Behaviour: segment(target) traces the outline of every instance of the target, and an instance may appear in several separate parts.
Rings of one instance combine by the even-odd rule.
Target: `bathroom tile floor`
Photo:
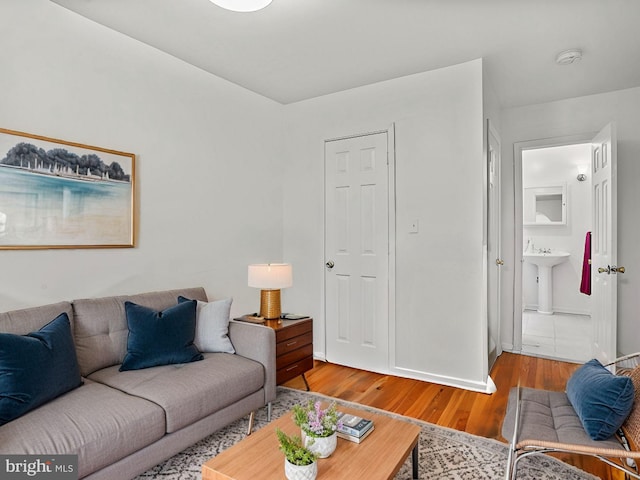
[[[540,314],[535,311],[525,310],[523,314],[523,324],[522,353],[536,356],[563,360],[581,363],[592,359],[591,346],[592,329],[590,316],[582,315],[559,314],[547,315]]]

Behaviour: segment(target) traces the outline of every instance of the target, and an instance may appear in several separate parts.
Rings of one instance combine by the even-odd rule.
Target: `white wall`
[[[136,153],[139,209],[138,247],[131,249],[43,250],[0,250],[0,307],[2,311],[68,299],[202,285],[211,298],[234,296],[234,314],[257,310],[259,293],[247,287],[246,264],[256,261],[282,261],[282,106],[90,21],[45,0],[3,2],[0,6],[0,65],[0,127],[129,152]]]
[[[502,110],[503,166],[503,179],[513,178],[513,144],[517,142],[598,132],[608,122],[615,121],[617,126],[618,148],[618,264],[626,267],[628,272],[618,277],[618,351],[623,354],[640,350],[640,323],[637,316],[640,311],[640,297],[637,292],[640,279],[640,251],[638,244],[640,229],[637,219],[637,210],[640,203],[640,189],[637,184],[640,179],[640,107],[640,87],[536,105]],[[507,264],[504,271],[502,342],[507,345],[513,342],[513,310],[512,295],[514,254],[514,227],[513,222],[514,206],[512,200],[503,202],[503,242]],[[513,181],[503,181],[503,199],[514,199]]]
[[[590,297],[579,292],[581,280],[584,249],[586,232],[591,231],[591,175],[583,182],[577,181],[578,165],[585,167],[588,174],[591,154],[591,144],[582,144],[530,150],[524,150],[522,166],[523,188],[566,185],[566,211],[567,223],[563,225],[539,225],[523,227],[523,248],[529,238],[537,250],[544,247],[571,253],[567,262],[558,265],[553,268],[553,310],[557,312],[589,315],[591,311]],[[522,272],[523,306],[530,309],[538,309],[538,285],[536,280],[538,273],[537,266],[524,261]]]
[[[397,155],[397,338],[395,367],[414,370],[436,380],[481,385],[484,381],[486,324],[482,317],[482,60],[343,92],[285,107],[193,67],[44,0],[0,4],[1,19],[30,19],[28,28],[20,21],[3,22],[0,41],[12,47],[0,49],[3,73],[0,77],[0,126],[8,128],[137,154],[138,208],[137,245],[134,249],[0,250],[0,311],[69,299],[203,285],[211,298],[234,296],[233,315],[257,310],[258,292],[245,286],[247,263],[284,260],[294,263],[294,287],[283,291],[283,304],[287,310],[311,313],[316,319],[315,338],[317,353],[324,352],[323,305],[323,147],[325,138],[389,128],[396,121]],[[408,236],[407,224],[413,219],[420,218],[421,234]]]
[[[391,362],[395,373],[455,384],[482,388],[485,381],[486,353],[482,338],[486,339],[486,320],[482,316],[482,238],[483,226],[482,195],[483,161],[482,60],[380,83],[289,105],[285,109],[286,159],[284,233],[285,257],[294,263],[296,285],[302,285],[302,291],[292,295],[285,291],[283,300],[289,309],[311,313],[314,318],[314,347],[318,356],[324,356],[324,245],[323,240],[324,206],[324,139],[387,129],[395,121],[396,155],[396,343],[390,347],[397,355]],[[413,219],[419,219],[420,234],[408,234],[408,226]]]

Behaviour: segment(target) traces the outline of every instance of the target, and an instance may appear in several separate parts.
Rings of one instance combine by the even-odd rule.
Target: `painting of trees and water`
[[[134,247],[134,169],[135,155],[127,153],[8,130],[0,129],[0,248],[79,248],[102,247]]]

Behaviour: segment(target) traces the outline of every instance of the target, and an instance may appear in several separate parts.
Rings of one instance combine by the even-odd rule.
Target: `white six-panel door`
[[[380,372],[388,370],[389,285],[388,134],[384,132],[325,142],[325,306],[326,328],[326,357],[329,362]]]
[[[616,167],[617,161],[615,132],[612,124],[605,126],[592,140],[592,195],[593,207],[591,253],[591,269],[592,319],[594,336],[593,355],[604,363],[610,362],[616,357],[617,313],[617,265],[616,184]]]

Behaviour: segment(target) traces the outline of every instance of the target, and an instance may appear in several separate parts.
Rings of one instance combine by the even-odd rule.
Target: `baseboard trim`
[[[488,394],[494,393],[497,389],[495,384],[489,375],[485,381],[476,381],[454,377],[435,374],[397,367],[392,369],[387,373],[405,378],[425,381],[433,383],[473,391]]]
[[[553,311],[554,313],[570,315],[591,316],[591,311],[578,311],[568,308],[553,306]],[[538,305],[532,305],[526,304],[524,310],[524,311],[528,311],[532,313],[537,313]]]
[[[326,362],[326,355],[322,352],[314,352],[313,355],[314,360],[316,360]]]

